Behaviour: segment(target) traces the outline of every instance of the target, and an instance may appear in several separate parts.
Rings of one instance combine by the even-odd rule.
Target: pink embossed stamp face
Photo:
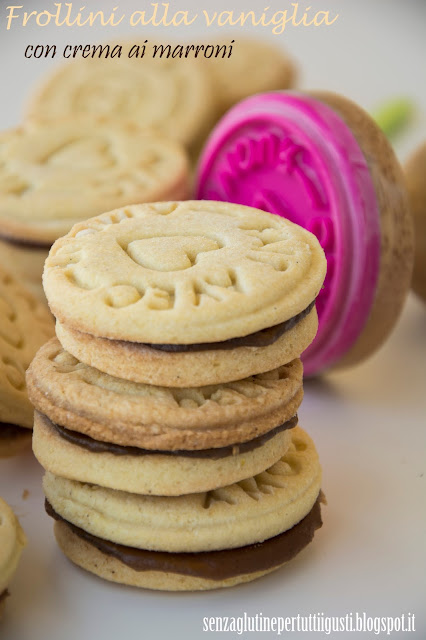
[[[331,366],[353,345],[365,324],[373,302],[379,269],[380,247],[379,214],[373,184],[366,161],[351,131],[340,117],[324,103],[302,94],[283,92],[255,96],[240,103],[223,118],[209,139],[199,164],[197,195],[199,199],[229,201],[256,207],[284,217],[306,228],[317,236],[326,254],[328,270],[324,286],[317,299],[320,326],[317,337],[303,356],[306,375],[313,375]]]

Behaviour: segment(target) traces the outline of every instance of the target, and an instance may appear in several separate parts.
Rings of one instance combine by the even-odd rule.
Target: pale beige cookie
[[[129,207],[106,214],[77,225],[52,247],[44,272],[44,286],[52,312],[66,327],[95,336],[141,343],[188,345],[196,343],[213,343],[247,335],[282,323],[300,314],[314,301],[323,283],[326,267],[324,254],[316,238],[305,230],[280,217],[251,208],[222,202],[189,201],[151,204]]]
[[[268,42],[252,38],[245,38],[235,34],[230,34],[229,38],[220,41],[219,45],[228,45],[228,52],[231,41],[235,39],[231,56],[220,57],[207,59],[202,59],[204,71],[211,74],[216,97],[219,104],[220,113],[224,113],[238,102],[254,94],[271,91],[289,89],[295,85],[297,71],[293,60],[279,47],[273,45]]]
[[[17,518],[12,510],[4,500],[0,498],[0,617],[4,605],[6,594],[3,599],[1,596],[6,592],[18,565],[23,548],[26,546],[26,538]]]
[[[415,229],[415,255],[412,287],[416,293],[426,302],[426,141],[410,158],[405,167],[405,176],[409,195],[411,211],[413,216]]]
[[[88,334],[73,330],[57,322],[56,333],[63,346],[71,353],[84,362],[100,370],[125,379],[148,384],[180,388],[225,383],[268,371],[298,358],[314,339],[319,324],[315,307],[307,316],[273,343],[264,347],[237,347],[227,350],[222,349],[204,350],[192,352],[166,352],[142,344],[94,337]]]
[[[269,372],[231,383],[184,389],[176,389],[135,383],[107,375],[78,361],[63,349],[57,340],[53,339],[42,348],[35,357],[27,374],[27,382],[31,400],[38,411],[46,415],[54,423],[85,434],[96,440],[118,444],[156,450],[195,450],[222,447],[248,441],[271,430],[289,420],[295,415],[303,397],[302,380],[303,369],[299,359]]]
[[[156,590],[175,591],[191,591],[208,590],[229,587],[254,580],[281,567],[306,547],[312,540],[316,529],[322,526],[320,506],[321,497],[304,519],[289,530],[273,538],[257,544],[234,549],[201,553],[177,554],[145,551],[112,543],[94,537],[64,521],[56,522],[54,528],[57,541],[61,549],[70,560],[82,568],[112,582]]]
[[[50,77],[33,98],[28,111],[29,119],[52,121],[65,116],[103,116],[114,117],[157,129],[170,138],[178,141],[191,150],[199,144],[199,140],[205,137],[214,120],[216,108],[210,80],[195,60],[168,59],[154,59],[149,55],[142,59],[127,59],[127,48],[121,59],[89,60],[76,61],[63,66]]]
[[[264,541],[293,527],[309,513],[317,499],[321,485],[321,470],[316,450],[311,439],[299,426],[291,430],[291,444],[282,458],[268,469],[252,477],[231,485],[211,491],[174,497],[144,496],[82,483],[46,473],[43,483],[45,493],[48,501],[56,513],[67,521],[95,536],[120,544],[146,550],[173,552],[197,552],[236,548]]]
[[[267,440],[265,435],[253,443],[253,449],[245,450],[244,445],[237,445],[219,449],[211,449],[198,452],[164,453],[101,443],[75,432],[56,426],[45,416],[36,412],[34,424],[33,451],[40,464],[47,470],[62,477],[138,494],[172,496],[211,490],[247,478],[268,468],[285,454],[291,440],[291,429],[279,431]]]
[[[188,186],[188,172],[186,155],[179,145],[134,124],[105,118],[90,119],[78,117],[49,123],[27,124],[20,128],[0,134],[0,234],[3,238],[28,243],[41,243],[48,247],[59,237],[67,233],[75,223],[114,207],[135,203],[186,197]]]
[[[39,347],[53,335],[54,331],[53,319],[44,305],[39,302],[7,272],[0,268],[0,455],[11,455],[28,443],[28,437],[19,429],[14,429],[13,425],[31,429],[33,422],[33,409],[28,399],[25,381],[25,372]],[[2,438],[2,424],[4,429]]]
[[[44,247],[30,244],[15,242],[8,240],[2,240],[0,235],[0,264],[5,265],[8,269],[14,273],[16,278],[24,284],[25,286],[37,299],[46,304],[46,299],[42,285],[42,275],[45,261],[48,255],[50,247]]]

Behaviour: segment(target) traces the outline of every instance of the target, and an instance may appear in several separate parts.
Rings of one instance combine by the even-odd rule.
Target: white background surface
[[[228,590],[201,594],[161,594],[108,584],[72,566],[61,554],[54,543],[51,520],[44,514],[41,487],[42,470],[30,454],[0,463],[0,494],[14,507],[30,541],[12,585],[6,616],[0,628],[0,637],[9,640],[87,640],[97,637],[125,640],[180,638],[191,640],[209,636],[202,632],[202,617],[249,615],[289,616],[322,612],[326,615],[342,616],[349,612],[365,612],[370,616],[394,616],[410,612],[416,614],[416,632],[406,637],[426,638],[425,582],[426,558],[425,478],[426,428],[426,307],[411,295],[398,327],[384,348],[364,365],[350,371],[338,373],[305,385],[305,399],[299,414],[301,423],[313,437],[321,454],[328,505],[324,510],[324,525],[309,548],[285,568],[254,583]],[[312,6],[341,14],[333,28],[288,28],[282,36],[263,35],[286,47],[300,62],[303,87],[333,89],[349,96],[370,110],[388,98],[400,95],[411,97],[418,106],[414,124],[396,143],[401,160],[426,136],[426,87],[424,75],[426,56],[426,3],[421,0],[312,0]],[[31,43],[85,44],[118,35],[118,29],[17,29],[5,32],[5,1],[0,8],[0,73],[1,85],[0,124],[2,128],[18,123],[26,94],[49,66],[50,62],[23,59],[24,46]],[[260,6],[253,0],[200,0],[197,6],[246,10]],[[198,29],[143,31],[144,37],[195,39],[204,33]],[[117,2],[90,0],[85,5],[97,10],[119,5],[125,11],[148,8],[149,3],[137,0]],[[195,8],[195,0],[181,0],[172,3],[176,10]],[[21,0],[27,9],[47,8],[51,0],[32,2]],[[290,7],[288,1],[271,0],[268,4],[276,10]],[[207,41],[215,42],[215,33],[210,33]],[[30,492],[26,500],[21,496],[25,488]],[[377,637],[367,632],[362,637]]]

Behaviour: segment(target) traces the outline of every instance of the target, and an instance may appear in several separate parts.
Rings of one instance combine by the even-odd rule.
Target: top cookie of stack
[[[197,386],[227,382],[271,370],[298,357],[314,338],[317,328],[317,319],[314,302],[324,279],[326,265],[322,250],[316,238],[301,228],[279,217],[246,207],[224,203],[190,201],[139,205],[111,212],[77,225],[53,246],[45,265],[44,286],[50,307],[57,320],[57,335],[65,349],[83,362],[109,374],[137,382],[174,387]]]

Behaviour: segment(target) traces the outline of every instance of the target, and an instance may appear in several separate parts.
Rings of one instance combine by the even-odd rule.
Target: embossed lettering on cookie
[[[197,386],[227,382],[271,370],[298,357],[314,338],[317,328],[317,317],[314,303],[325,277],[326,261],[318,240],[309,232],[284,219],[255,209],[227,203],[190,201],[132,206],[106,214],[77,225],[54,245],[46,262],[43,281],[50,308],[57,319],[57,335],[65,349],[83,362],[112,375],[138,382],[176,387]]]

